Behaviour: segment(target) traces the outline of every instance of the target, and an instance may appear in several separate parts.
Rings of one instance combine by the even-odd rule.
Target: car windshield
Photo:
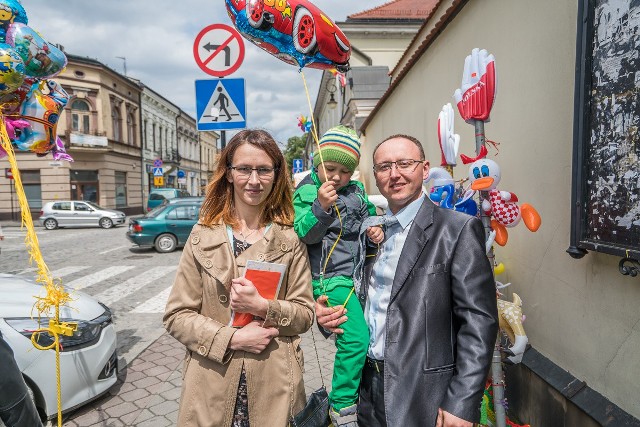
[[[97,210],[103,210],[105,209],[95,203],[89,201],[85,201],[83,202],[89,205],[93,208]]]

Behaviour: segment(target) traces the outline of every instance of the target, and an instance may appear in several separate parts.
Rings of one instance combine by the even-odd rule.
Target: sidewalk
[[[126,367],[120,367],[117,384],[103,397],[64,417],[64,427],[118,427],[122,426],[155,427],[176,426],[177,420],[182,379],[181,369],[185,352],[184,346],[165,333],[153,343]],[[313,348],[311,331],[302,336],[302,344],[305,360],[305,387],[307,394],[319,388],[322,384],[315,352]],[[335,347],[333,340],[325,340],[316,328],[314,332],[325,385],[330,391]]]

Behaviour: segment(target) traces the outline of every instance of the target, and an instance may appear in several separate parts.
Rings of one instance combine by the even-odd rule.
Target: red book
[[[247,263],[243,277],[251,281],[257,289],[260,295],[264,298],[270,300],[276,299],[280,289],[286,269],[286,265],[281,264],[261,262],[250,260]],[[255,316],[250,313],[236,313],[232,311],[230,326],[235,327],[242,327],[254,320]]]

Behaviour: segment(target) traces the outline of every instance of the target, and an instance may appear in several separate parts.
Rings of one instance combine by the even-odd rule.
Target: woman
[[[306,247],[302,245],[292,227],[293,211],[288,173],[283,155],[271,136],[263,130],[243,130],[233,137],[222,153],[214,177],[208,185],[199,220],[185,246],[164,316],[164,323],[168,332],[187,347],[178,426],[232,426],[237,427],[286,426],[290,417],[305,406],[305,397],[302,373],[303,361],[299,335],[309,329],[313,319],[311,281]],[[288,265],[277,300],[266,300],[259,295],[251,282],[240,277],[248,260],[264,261]],[[231,311],[254,314],[256,320],[241,328],[229,327]]]

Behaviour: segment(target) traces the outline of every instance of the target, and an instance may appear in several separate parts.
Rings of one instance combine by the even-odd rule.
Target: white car
[[[39,221],[47,230],[51,230],[61,227],[71,227],[98,226],[107,229],[124,223],[126,216],[124,212],[104,208],[90,201],[58,201],[45,203],[40,213]]]
[[[62,321],[71,321],[78,322],[78,328],[72,337],[61,337],[62,350],[61,359],[62,411],[67,412],[89,401],[106,392],[117,382],[116,330],[112,322],[111,310],[86,294],[74,291],[69,307],[62,307],[60,315]],[[18,365],[32,394],[41,417],[50,418],[57,416],[57,402],[55,350],[42,351],[35,348],[30,340],[31,331],[39,328],[37,319],[31,319],[32,308],[36,297],[46,295],[44,286],[19,276],[0,273],[0,330],[5,340],[12,349]],[[40,334],[39,341],[41,345],[48,345],[53,341],[48,334]],[[41,325],[48,325],[48,319],[40,318]]]

